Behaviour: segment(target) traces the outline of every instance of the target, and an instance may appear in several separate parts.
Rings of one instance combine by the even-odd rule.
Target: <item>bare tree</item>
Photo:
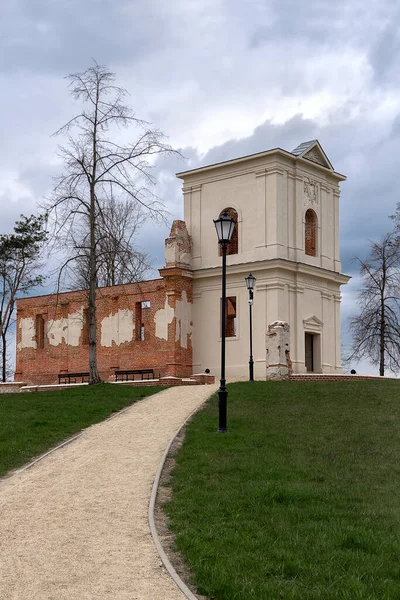
[[[1,378],[4,382],[7,377],[7,352],[8,332],[14,321],[14,312],[17,293],[27,293],[34,287],[43,284],[43,276],[36,274],[41,267],[39,260],[42,249],[47,239],[46,224],[46,215],[25,217],[21,214],[21,219],[15,223],[13,234],[0,234],[0,333],[1,355]]]
[[[64,164],[64,173],[57,178],[53,194],[47,205],[56,226],[56,234],[63,239],[71,235],[78,226],[83,227],[86,233],[78,242],[74,259],[84,259],[88,256],[89,290],[89,383],[94,384],[101,381],[97,365],[96,340],[96,295],[100,241],[107,224],[107,215],[104,209],[107,200],[121,196],[142,207],[148,217],[157,219],[165,217],[164,206],[150,189],[155,184],[151,161],[161,154],[169,154],[175,151],[163,141],[163,136],[159,130],[151,128],[147,122],[137,119],[131,109],[124,104],[127,92],[114,84],[115,78],[114,74],[95,62],[93,66],[82,73],[75,73],[68,77],[71,94],[81,105],[79,112],[55,134],[65,134],[67,140],[66,145],[59,148]],[[122,128],[134,127],[136,133],[134,141],[125,143]]]
[[[394,231],[398,234],[400,234],[400,202],[398,202],[396,206],[396,210],[395,214],[391,215],[390,214],[390,218],[393,222],[394,224]]]
[[[358,303],[360,310],[358,315],[350,319],[350,329],[353,335],[350,353],[346,361],[368,358],[373,364],[379,364],[379,373],[382,377],[388,367],[392,372],[400,371],[400,243],[396,231],[387,234],[378,242],[372,243],[370,255],[366,261],[357,258],[363,283],[363,287],[358,294]]]
[[[150,256],[136,247],[135,238],[140,227],[147,219],[147,215],[141,206],[129,200],[118,200],[111,197],[102,202],[102,217],[97,225],[96,248],[96,274],[98,287],[103,287],[143,281],[151,269]],[[65,242],[75,257],[76,248],[81,247],[84,255],[80,255],[72,264],[70,279],[72,289],[89,289],[89,261],[90,257],[88,239],[88,232],[83,225],[71,234],[71,238]]]

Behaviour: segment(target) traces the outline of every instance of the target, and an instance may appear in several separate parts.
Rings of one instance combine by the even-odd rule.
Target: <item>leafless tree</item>
[[[102,209],[102,217],[97,224],[96,247],[96,274],[98,287],[103,287],[143,281],[151,270],[151,260],[148,254],[139,250],[136,245],[135,238],[140,227],[146,221],[147,215],[143,208],[130,200],[117,200],[112,197],[101,203]],[[89,264],[90,256],[88,238],[88,232],[83,225],[71,234],[70,240],[66,240],[66,245],[69,246],[74,257],[77,246],[82,248],[84,253],[73,262],[69,277],[71,289],[89,289]]]
[[[74,231],[83,227],[86,235],[77,240],[76,253],[68,262],[77,259],[88,260],[89,287],[88,291],[89,307],[89,384],[101,382],[97,365],[96,340],[96,291],[102,234],[107,228],[107,213],[104,209],[110,199],[122,196],[142,208],[148,218],[161,219],[165,217],[164,206],[150,189],[156,183],[152,171],[152,162],[159,154],[170,154],[176,151],[163,142],[163,136],[159,130],[151,128],[147,122],[137,119],[131,109],[123,103],[128,92],[114,84],[115,75],[96,62],[83,73],[76,73],[68,76],[71,94],[80,104],[80,111],[55,133],[66,135],[66,144],[60,147],[60,154],[64,164],[64,172],[57,178],[52,196],[46,206],[55,224],[55,232],[61,240],[74,237]],[[125,142],[126,135],[123,130],[130,127],[135,130],[134,142]]]
[[[396,210],[395,214],[391,215],[390,216],[390,220],[391,218],[394,224],[394,230],[399,236],[400,232],[400,202],[398,202],[396,206]]]
[[[350,319],[350,327],[353,337],[348,361],[366,358],[374,364],[379,364],[379,374],[383,377],[387,368],[396,373],[400,370],[400,244],[397,232],[387,233],[379,242],[372,243],[370,255],[367,260],[356,259],[359,264],[363,287],[358,294],[358,303],[360,311],[358,315]]]

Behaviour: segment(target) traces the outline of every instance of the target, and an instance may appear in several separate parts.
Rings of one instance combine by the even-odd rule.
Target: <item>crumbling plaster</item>
[[[79,342],[83,326],[83,319],[84,309],[83,306],[81,308],[65,317],[59,319],[49,320],[46,325],[46,334],[49,345],[57,346],[63,342],[70,346],[79,346]]]
[[[187,297],[186,291],[182,291],[182,299],[177,301],[175,310],[176,324],[175,341],[178,341],[180,338],[180,343],[181,347],[186,349],[188,345],[188,336],[191,336],[192,330],[192,304],[188,302]]]
[[[164,308],[157,311],[154,318],[156,327],[156,337],[166,340],[168,339],[168,326],[176,317],[175,334],[175,342],[179,341],[181,347],[187,349],[188,345],[188,336],[191,336],[192,332],[192,304],[188,301],[186,291],[182,291],[182,299],[176,301],[175,310],[169,305],[168,298],[167,296]]]
[[[101,322],[101,345],[105,347],[112,347],[113,342],[117,345],[127,342],[133,341],[135,326],[133,310],[125,309],[119,309],[117,313],[105,317]]]
[[[37,344],[34,338],[35,336],[35,322],[33,318],[28,317],[26,318],[21,318],[19,322],[19,327],[21,331],[21,340],[17,346],[18,350],[25,348],[37,348]]]
[[[168,340],[168,325],[172,322],[175,315],[173,308],[169,306],[168,297],[166,297],[165,302],[165,307],[156,311],[154,319],[156,327],[156,336],[160,339]]]

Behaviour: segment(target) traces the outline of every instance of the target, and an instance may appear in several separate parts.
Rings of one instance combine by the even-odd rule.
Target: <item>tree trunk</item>
[[[7,375],[6,371],[6,367],[7,359],[6,361],[7,349],[7,341],[6,336],[3,331],[1,334],[2,348],[2,374],[1,378],[2,382],[6,382],[7,377],[5,376]]]
[[[97,362],[97,350],[96,346],[97,340],[96,313],[96,290],[97,286],[96,249],[95,213],[96,209],[95,202],[95,180],[96,176],[97,140],[97,128],[96,130],[97,118],[98,90],[97,88],[96,105],[93,134],[93,163],[92,176],[90,184],[90,213],[89,217],[90,235],[89,281],[89,384],[97,384],[101,382]]]
[[[379,375],[384,377],[385,365],[385,303],[384,298],[381,294],[381,309],[380,332],[380,336],[379,359]]]
[[[95,224],[94,213],[95,209],[94,202],[94,191],[91,191],[91,203],[90,226],[90,249],[89,272],[89,384],[96,384],[101,382],[97,364],[97,350],[96,346],[97,340],[96,313],[96,259],[95,236]],[[93,197],[93,204],[92,201],[92,195]]]

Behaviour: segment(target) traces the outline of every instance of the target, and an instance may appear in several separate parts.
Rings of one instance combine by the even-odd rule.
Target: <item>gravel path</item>
[[[32,468],[0,481],[0,600],[106,600],[184,600],[184,596],[163,568],[150,535],[147,514],[152,484],[163,453],[170,439],[185,418],[216,390],[217,386],[200,386],[171,388],[139,402],[111,420],[91,427],[79,438],[45,458]]]

